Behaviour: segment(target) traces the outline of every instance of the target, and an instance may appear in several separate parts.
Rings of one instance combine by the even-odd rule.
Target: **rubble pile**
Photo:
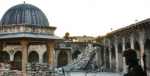
[[[5,63],[10,64],[11,68],[11,70],[15,70],[13,69],[17,70],[21,70],[22,66],[22,62],[18,61],[5,61]]]
[[[78,55],[78,58],[73,60],[73,61],[69,63],[65,66],[62,67],[65,71],[78,70],[82,69],[88,62],[89,61],[91,56],[95,53],[97,52],[96,48],[92,47],[93,46],[89,44],[85,49],[83,53],[82,51],[82,53]]]
[[[41,75],[46,74],[44,75],[49,75],[53,72],[52,69],[53,69],[51,65],[46,63],[40,63],[32,62],[30,63],[26,63],[27,73],[33,75]]]
[[[3,75],[21,75],[21,71],[15,70],[11,70],[11,65],[6,63],[0,63],[0,76]]]
[[[29,75],[49,75],[53,72],[52,69],[53,69],[51,65],[46,63],[40,63],[32,62],[30,63],[26,63],[26,67],[27,71],[26,74]],[[17,76],[18,74],[18,76],[22,75],[23,72],[18,70],[13,70],[11,69],[11,65],[6,63],[0,63],[0,76],[7,75],[13,75]]]

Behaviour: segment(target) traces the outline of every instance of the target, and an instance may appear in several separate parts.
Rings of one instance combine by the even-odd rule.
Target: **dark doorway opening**
[[[10,61],[10,57],[8,53],[6,51],[2,51],[2,62],[5,62]]]
[[[105,50],[106,60],[106,69],[110,69],[110,65],[109,52],[108,48],[107,46]]]
[[[59,51],[58,58],[58,67],[60,67],[64,66],[68,64],[68,56],[66,52],[65,51],[61,51],[60,53]]]
[[[30,51],[29,58],[29,62],[39,62],[39,56],[37,52],[36,51],[32,51],[31,53]]]
[[[17,61],[22,62],[22,52],[21,51],[17,51],[14,56],[14,61]]]

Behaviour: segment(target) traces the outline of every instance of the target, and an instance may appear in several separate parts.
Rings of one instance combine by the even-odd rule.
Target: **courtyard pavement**
[[[123,76],[123,73],[119,73],[107,72],[102,72],[92,73],[88,72],[90,73],[82,72],[71,72],[68,74],[64,76]]]

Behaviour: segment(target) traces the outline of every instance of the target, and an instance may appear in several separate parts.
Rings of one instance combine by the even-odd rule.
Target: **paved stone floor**
[[[119,73],[107,72],[102,72],[92,73],[78,72],[71,72],[67,75],[64,76],[123,76],[123,73]]]
[[[67,75],[64,76],[124,76],[123,75],[122,71],[121,73],[105,72],[102,72],[92,73],[78,72],[71,72]],[[147,73],[147,76],[150,76],[150,73]],[[63,76],[65,75],[61,75]]]
[[[123,76],[123,73],[122,72],[120,73],[106,72],[99,72],[95,73],[89,72],[90,73],[82,72],[70,72],[70,73],[63,75],[50,75],[53,76]],[[148,76],[150,76],[150,73],[148,73]],[[40,76],[45,76],[43,75],[37,75]]]

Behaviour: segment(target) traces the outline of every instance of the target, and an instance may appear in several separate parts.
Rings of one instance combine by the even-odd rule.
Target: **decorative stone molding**
[[[20,33],[24,32],[29,33],[34,33],[47,34],[54,34],[54,32],[56,29],[56,27],[48,26],[43,26],[29,25],[7,25],[3,26],[0,26],[0,31],[1,29],[0,34],[5,34],[16,33]]]

